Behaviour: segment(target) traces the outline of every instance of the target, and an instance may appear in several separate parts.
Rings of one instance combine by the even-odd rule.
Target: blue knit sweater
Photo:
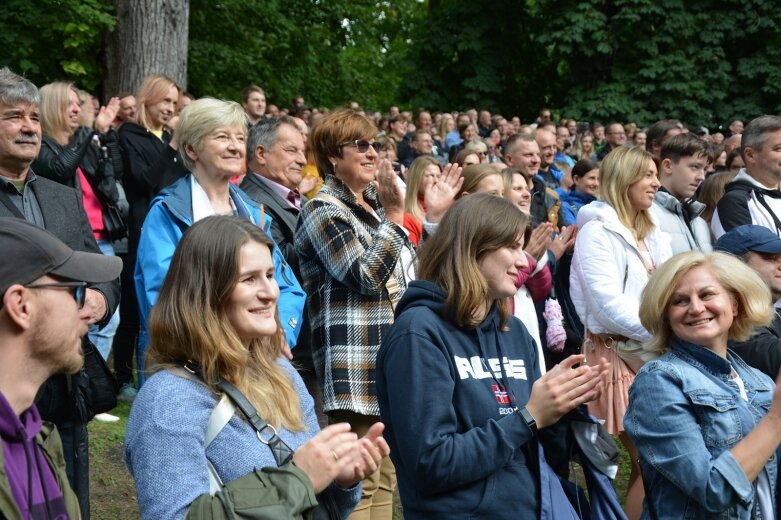
[[[183,518],[190,504],[201,495],[209,492],[208,457],[224,483],[243,477],[257,468],[277,466],[271,450],[259,442],[252,427],[236,414],[208,447],[204,450],[206,428],[211,413],[217,402],[214,395],[205,385],[178,376],[168,371],[161,371],[149,378],[136,397],[128,421],[125,444],[125,460],[135,482],[141,519],[176,520]],[[292,379],[301,401],[306,430],[302,432],[293,432],[282,428],[277,433],[294,451],[319,431],[313,400],[297,372],[287,360],[280,358],[279,363]],[[335,494],[335,498],[345,517],[360,499],[361,485],[349,490],[342,490],[333,485],[327,491]]]

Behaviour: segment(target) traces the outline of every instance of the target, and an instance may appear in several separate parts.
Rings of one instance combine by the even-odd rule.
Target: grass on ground
[[[108,423],[93,421],[89,424],[91,519],[96,520],[134,520],[139,518],[138,506],[133,481],[124,463],[122,450],[126,425],[130,407],[129,403],[121,403],[111,413],[120,417],[120,422]],[[622,449],[619,473],[614,485],[622,502],[626,494],[626,486],[631,466],[628,454]],[[397,492],[394,498],[394,520],[404,520]]]

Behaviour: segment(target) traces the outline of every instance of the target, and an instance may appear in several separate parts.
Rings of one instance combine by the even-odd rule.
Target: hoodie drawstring
[[[504,357],[501,349],[499,337],[499,331],[495,320],[492,317],[491,324],[495,340],[500,372],[499,380],[489,366],[484,366],[485,370],[490,373],[493,380],[500,388],[503,388],[511,402],[516,408],[518,405],[514,392],[510,390],[507,380],[505,367],[503,361]],[[488,358],[484,348],[485,337],[479,324],[476,328],[478,340],[478,351],[483,364]]]

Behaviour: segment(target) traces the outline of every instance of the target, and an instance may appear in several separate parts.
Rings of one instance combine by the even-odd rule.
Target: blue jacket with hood
[[[396,308],[397,318],[382,342],[377,361],[377,388],[381,418],[386,426],[384,435],[391,448],[391,457],[396,468],[405,520],[472,518],[511,519],[539,517],[540,492],[536,437],[516,410],[527,402],[533,383],[540,375],[534,342],[520,320],[510,316],[507,331],[501,331],[499,314],[495,306],[476,328],[463,329],[443,315],[445,295],[441,288],[428,281],[413,281]]]
[[[171,184],[153,199],[142,229],[134,275],[135,288],[139,304],[141,325],[138,348],[138,366],[143,367],[144,357],[148,341],[148,320],[151,309],[156,301],[169,267],[174,251],[184,232],[193,224],[192,205],[191,173]],[[275,277],[280,289],[278,304],[279,318],[285,333],[286,339],[291,348],[295,345],[300,329],[306,295],[280,250],[275,243],[272,256],[275,268]],[[231,184],[228,189],[239,216],[258,224],[260,217],[260,207],[237,187]],[[269,238],[272,219],[269,215],[265,215],[263,228]],[[139,370],[139,382],[144,378]]]

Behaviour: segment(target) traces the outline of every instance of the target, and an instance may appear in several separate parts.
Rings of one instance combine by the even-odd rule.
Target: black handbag
[[[102,221],[103,219],[104,229],[110,241],[117,241],[125,238],[128,234],[127,224],[119,208],[114,204],[103,204]]]
[[[128,236],[128,230],[125,216],[117,205],[119,194],[116,184],[114,172],[114,167],[109,156],[107,148],[104,146],[100,148],[100,158],[98,163],[96,179],[88,178],[89,182],[93,185],[93,189],[101,202],[103,206],[102,218],[104,226],[104,230],[111,241],[118,241]]]
[[[82,342],[84,354],[84,367],[83,371],[86,376],[79,381],[86,408],[86,413],[90,420],[95,414],[105,413],[116,407],[119,387],[117,380],[98,350],[86,336]]]
[[[256,409],[242,393],[232,384],[218,376],[215,386],[227,395],[233,403],[245,416],[250,424],[256,431],[258,439],[270,449],[278,466],[284,466],[292,461],[294,452],[277,434],[275,429],[261,418]],[[341,516],[332,493],[322,492],[317,495],[318,505],[310,511],[312,520],[342,520]],[[184,364],[185,370],[203,380],[202,373],[199,366],[193,362],[189,361]]]

